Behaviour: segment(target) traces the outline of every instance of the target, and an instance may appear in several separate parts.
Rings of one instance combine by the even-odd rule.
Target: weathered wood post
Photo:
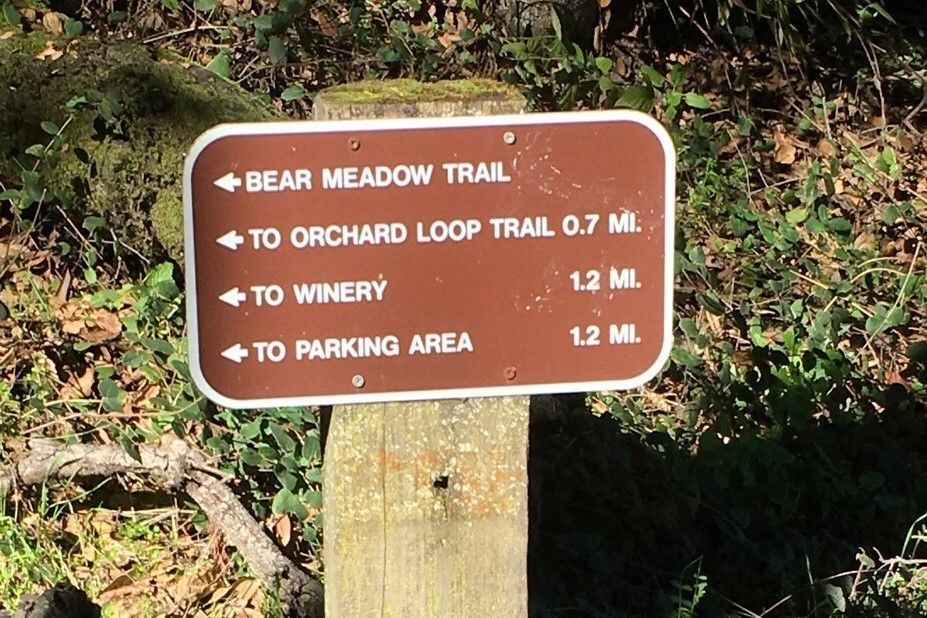
[[[324,462],[325,576],[326,615],[333,617],[378,616],[416,617],[527,616],[527,493],[528,397],[495,398],[338,406],[333,409]],[[336,87],[318,94],[313,111],[316,120],[479,115],[523,112],[526,101],[513,89],[490,82],[474,81],[429,85],[401,80]]]

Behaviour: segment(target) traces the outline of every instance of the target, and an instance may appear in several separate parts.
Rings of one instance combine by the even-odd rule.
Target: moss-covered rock
[[[270,105],[208,71],[157,49],[127,42],[106,42],[84,39],[70,45],[64,55],[56,59],[38,59],[35,50],[46,48],[44,39],[20,34],[0,41],[0,169],[0,179],[8,186],[18,185],[20,164],[35,162],[23,153],[30,145],[49,141],[40,124],[45,120],[64,126],[65,149],[57,166],[43,172],[48,189],[70,214],[77,216],[93,214],[102,217],[123,243],[144,254],[156,253],[155,239],[175,258],[181,257],[183,245],[181,195],[182,169],[186,151],[202,131],[222,122],[267,120],[279,117]]]

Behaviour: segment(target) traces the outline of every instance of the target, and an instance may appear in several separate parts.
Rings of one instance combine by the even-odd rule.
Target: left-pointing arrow
[[[244,237],[236,232],[235,230],[231,230],[215,240],[217,243],[225,247],[234,251],[241,245],[244,243]]]
[[[242,185],[242,180],[235,176],[234,172],[228,172],[228,173],[214,181],[214,185],[228,192],[234,193],[236,189]]]
[[[220,300],[234,307],[239,307],[246,299],[246,293],[239,291],[238,286],[227,291],[219,296]]]
[[[236,363],[240,363],[249,356],[249,351],[239,343],[237,343],[221,352],[221,356]]]

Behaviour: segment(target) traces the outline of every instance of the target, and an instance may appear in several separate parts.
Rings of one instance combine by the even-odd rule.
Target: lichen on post
[[[326,615],[333,617],[374,616],[462,618],[471,616],[516,617],[527,616],[527,496],[528,396],[463,400],[404,402],[334,407],[325,451],[323,491],[325,526]],[[482,79],[424,84],[406,79],[345,85],[323,91],[314,99],[315,120],[480,115],[524,112],[526,100],[512,87]]]

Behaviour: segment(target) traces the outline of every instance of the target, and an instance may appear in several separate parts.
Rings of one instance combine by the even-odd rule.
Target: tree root
[[[159,445],[141,445],[137,461],[118,445],[65,444],[43,439],[30,441],[28,453],[0,470],[0,495],[6,495],[15,485],[33,485],[57,478],[67,480],[90,477],[105,477],[130,474],[144,477],[161,488],[172,491],[183,490],[199,505],[209,519],[238,551],[256,576],[279,595],[288,615],[314,618],[323,616],[323,590],[322,585],[285,556],[248,512],[226,484],[222,473],[209,467],[202,455],[181,439],[172,439]]]

